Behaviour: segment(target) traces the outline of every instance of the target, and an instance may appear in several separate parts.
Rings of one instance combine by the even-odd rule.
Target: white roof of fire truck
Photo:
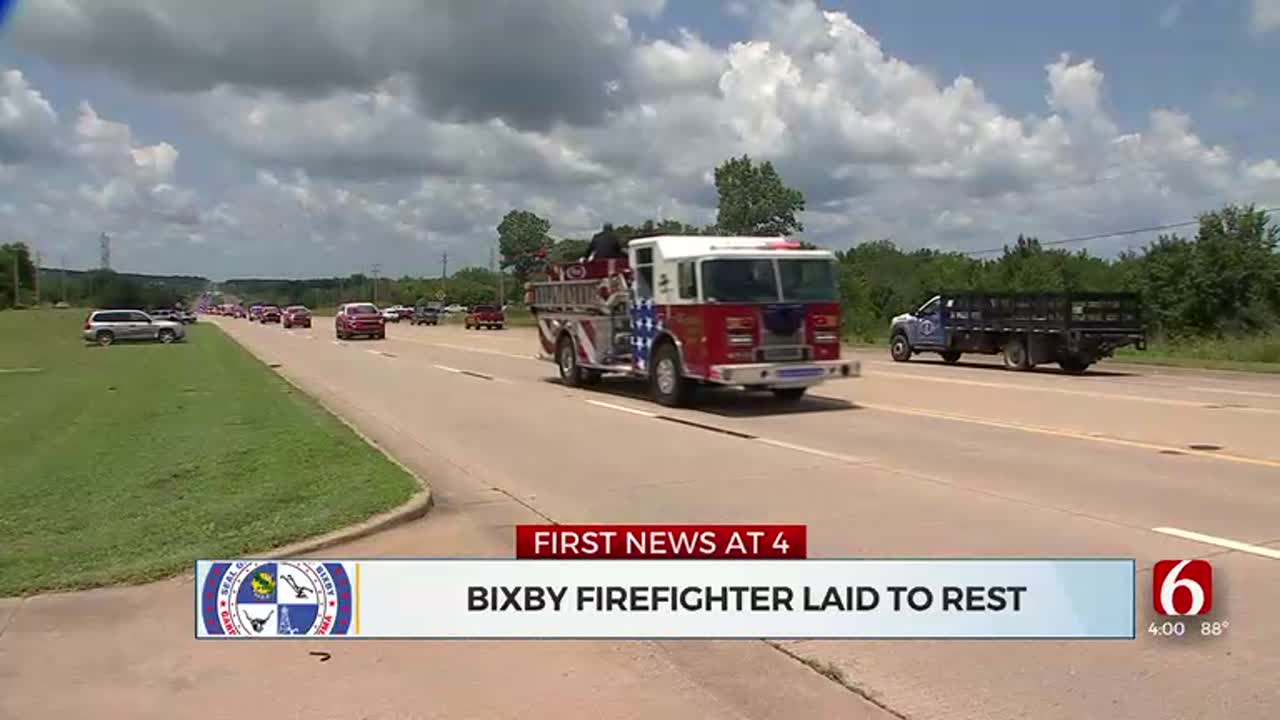
[[[830,259],[835,256],[829,250],[801,250],[796,242],[782,237],[672,236],[637,237],[629,242],[630,246],[657,245],[662,259],[673,260],[709,257],[744,257],[779,256],[815,259]]]

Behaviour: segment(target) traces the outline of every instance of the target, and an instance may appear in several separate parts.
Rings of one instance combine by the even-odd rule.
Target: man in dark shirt
[[[611,223],[605,223],[601,232],[595,234],[592,238],[588,247],[582,256],[582,260],[596,260],[612,258],[625,258],[625,253],[616,232]]]

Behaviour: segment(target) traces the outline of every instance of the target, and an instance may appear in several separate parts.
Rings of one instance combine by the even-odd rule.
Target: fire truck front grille
[[[761,346],[765,347],[798,346],[804,344],[803,337],[803,329],[799,329],[792,333],[786,334],[775,333],[766,329],[762,331]]]
[[[803,328],[791,334],[774,333],[766,329],[761,332],[761,344],[757,349],[757,361],[764,362],[802,361],[810,358],[809,348],[804,344]]]

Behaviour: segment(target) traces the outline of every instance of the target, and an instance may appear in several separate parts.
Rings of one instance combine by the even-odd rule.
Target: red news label
[[[1172,616],[1201,615],[1211,612],[1213,601],[1213,568],[1207,560],[1160,560],[1153,567],[1153,605],[1156,613]]]
[[[516,529],[516,558],[521,559],[804,559],[807,555],[807,531],[805,525],[518,525]]]

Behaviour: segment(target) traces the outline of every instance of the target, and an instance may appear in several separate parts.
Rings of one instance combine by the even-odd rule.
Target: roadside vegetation
[[[298,392],[210,324],[190,326],[187,343],[118,345],[107,348],[84,346],[79,337],[81,310],[0,311],[0,392],[0,597],[152,579],[186,570],[194,559],[245,555],[342,527],[403,503],[416,489],[414,480],[309,398]]]
[[[1228,206],[1201,214],[1193,235],[1166,234],[1147,245],[1106,259],[1028,234],[1012,238],[997,253],[972,254],[926,249],[907,251],[888,240],[867,239],[839,252],[846,335],[853,342],[884,343],[892,316],[914,309],[938,291],[961,289],[992,291],[1129,291],[1141,294],[1150,319],[1151,351],[1125,354],[1125,358],[1178,363],[1238,363],[1242,368],[1265,369],[1278,362],[1280,328],[1280,229],[1265,212],[1250,206]],[[383,303],[411,305],[422,299],[470,305],[497,301],[501,286],[505,302],[519,302],[523,284],[549,262],[580,258],[590,239],[553,237],[551,222],[528,210],[513,209],[496,226],[501,272],[475,267],[459,269],[447,278],[410,277],[375,279],[364,275],[306,280],[234,280],[220,284],[221,290],[247,300],[320,307],[377,296]],[[719,197],[716,223],[700,226],[672,219],[648,220],[634,224],[605,225],[597,235],[613,233],[622,241],[659,234],[803,235],[804,194],[786,185],[771,163],[743,157],[727,159],[713,173]],[[132,297],[170,287],[187,287],[190,278],[172,278],[128,291],[130,284],[112,276],[89,274],[82,283],[92,297]],[[8,273],[0,266],[0,295]],[[911,244],[928,244],[923,236]]]

